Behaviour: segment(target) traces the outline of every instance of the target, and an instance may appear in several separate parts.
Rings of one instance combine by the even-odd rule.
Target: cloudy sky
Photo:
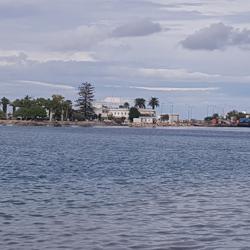
[[[221,113],[234,108],[250,111],[250,1],[241,0],[58,0],[0,0],[0,96],[6,96],[11,99],[29,94],[34,97],[41,96],[47,97],[54,93],[62,94],[69,98],[76,99],[76,88],[82,82],[88,81],[94,84],[96,88],[96,99],[100,100],[108,96],[120,97],[131,100],[136,97],[143,97],[147,99],[151,96],[158,96],[162,104],[161,112],[169,112],[174,106],[174,112],[178,112],[185,118],[192,112],[194,117],[202,117],[208,113],[217,112]]]

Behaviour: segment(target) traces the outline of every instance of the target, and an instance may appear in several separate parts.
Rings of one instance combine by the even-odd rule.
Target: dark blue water
[[[250,249],[250,130],[246,129],[141,129],[111,128],[64,128],[0,127],[0,250],[71,249],[146,249]]]

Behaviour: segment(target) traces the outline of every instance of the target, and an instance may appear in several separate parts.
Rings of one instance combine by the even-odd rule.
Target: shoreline
[[[52,127],[75,127],[73,126],[82,127],[122,127],[143,128],[169,128],[167,127],[176,128],[183,128],[187,127],[188,128],[192,127],[207,128],[217,128],[221,127],[230,128],[236,128],[240,126],[213,126],[205,124],[200,124],[199,126],[190,124],[167,124],[169,125],[163,124],[118,124],[114,122],[110,121],[109,122],[105,121],[99,122],[101,121],[46,121],[36,121],[16,120],[0,120],[0,126],[23,126]]]
[[[37,126],[44,127],[42,126],[49,127],[60,127],[75,126],[84,127],[103,126],[117,126],[117,124],[111,123],[100,122],[94,121],[74,121],[76,122],[70,121],[35,121],[17,120],[0,120],[0,125],[5,126]]]

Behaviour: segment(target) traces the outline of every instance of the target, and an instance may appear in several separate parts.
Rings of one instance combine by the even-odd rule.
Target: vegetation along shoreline
[[[178,114],[171,112],[171,114],[163,114],[157,115],[156,108],[160,106],[159,98],[153,97],[147,102],[144,98],[136,98],[133,104],[126,102],[114,106],[96,102],[94,98],[94,87],[91,83],[85,82],[78,87],[78,97],[76,101],[68,100],[61,95],[54,94],[51,98],[33,98],[28,95],[21,99],[16,99],[12,101],[5,97],[0,98],[0,125],[5,126],[51,126],[55,127],[68,126],[79,126],[83,127],[98,126],[119,126],[142,127],[156,127],[179,126],[231,127],[250,127],[250,114],[233,110],[224,115],[215,114],[205,117],[204,120],[197,120],[190,118],[186,120],[181,120]]]

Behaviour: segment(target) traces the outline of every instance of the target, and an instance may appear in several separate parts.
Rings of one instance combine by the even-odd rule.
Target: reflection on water
[[[198,129],[141,129],[69,128],[34,128],[0,127],[1,144],[0,151],[0,249],[6,250],[53,249],[202,249],[249,249],[250,243],[250,130]]]

